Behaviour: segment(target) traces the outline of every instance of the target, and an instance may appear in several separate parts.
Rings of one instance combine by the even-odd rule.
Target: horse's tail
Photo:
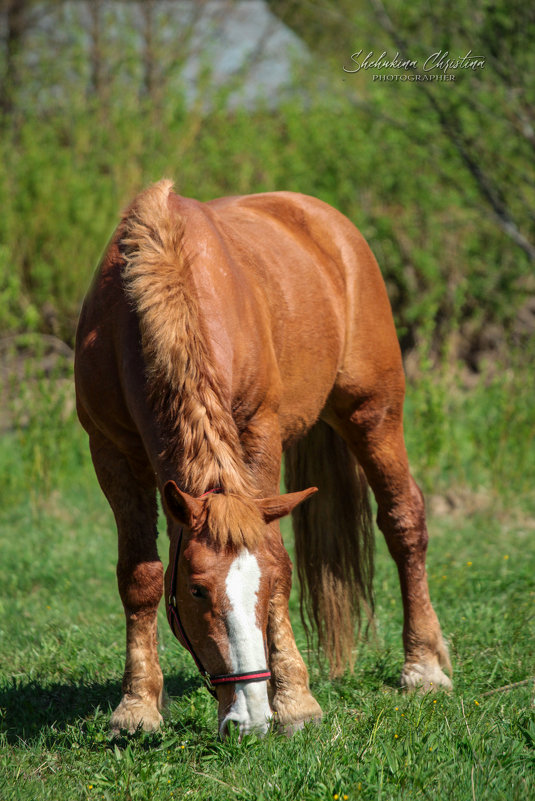
[[[319,644],[327,654],[332,676],[340,675],[346,666],[352,667],[355,623],[360,633],[362,605],[370,621],[373,609],[372,578],[373,574],[374,536],[367,484],[363,471],[345,443],[325,422],[318,421],[303,439],[292,445],[285,455],[285,479],[287,490],[292,491],[312,485],[319,487],[319,493],[293,511],[297,571],[300,583],[301,617],[308,633],[307,620],[316,627]]]

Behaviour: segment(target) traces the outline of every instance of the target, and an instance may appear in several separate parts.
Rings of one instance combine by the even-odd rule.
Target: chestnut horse
[[[157,654],[157,611],[164,587],[163,567],[157,552],[157,489],[161,494],[168,523],[170,559],[165,581],[169,622],[217,694],[220,732],[233,720],[241,731],[266,731],[271,717],[287,732],[322,714],[310,691],[307,670],[295,644],[288,609],[292,565],[281,540],[278,519],[293,511],[297,563],[303,601],[336,676],[350,663],[360,602],[370,613],[373,539],[366,485],[370,484],[378,504],[378,523],[398,568],[404,609],[402,687],[452,686],[442,668],[450,669],[448,654],[429,595],[425,567],[427,535],[422,495],[409,471],[402,426],[404,374],[389,302],[376,261],[360,233],[344,216],[318,199],[285,192],[226,198],[204,203],[174,195],[170,181],[161,181],[137,196],[123,216],[83,306],[77,336],[75,371],[78,415],[88,434],[96,474],[115,515],[119,535],[117,577],[126,617],[126,660],[122,698],[110,721],[113,731],[158,728],[164,684]],[[279,477],[284,451],[288,494],[279,496]]]

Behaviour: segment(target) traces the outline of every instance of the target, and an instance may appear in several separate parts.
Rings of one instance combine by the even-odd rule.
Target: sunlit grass
[[[96,483],[85,445],[73,419],[61,420],[44,392],[25,428],[7,435],[0,448],[0,466],[5,476],[0,526],[0,800],[133,799],[280,800],[359,799],[528,799],[535,794],[533,683],[500,689],[534,677],[535,555],[532,543],[535,526],[530,496],[518,494],[515,504],[488,481],[489,455],[472,445],[473,487],[479,487],[479,500],[462,492],[446,514],[431,515],[428,575],[432,597],[451,649],[455,688],[453,694],[403,695],[396,687],[402,663],[401,633],[402,615],[396,571],[380,535],[377,539],[377,631],[360,645],[354,673],[332,682],[308,646],[299,619],[296,591],[292,597],[292,617],[298,642],[310,667],[311,686],[326,714],[321,724],[308,726],[290,739],[271,733],[263,741],[249,735],[240,743],[235,733],[223,743],[216,738],[216,705],[202,687],[191,658],[180,648],[160,615],[160,656],[170,698],[163,732],[110,742],[106,728],[110,711],[119,700],[124,654],[124,621],[115,581],[116,542],[112,515]],[[429,469],[441,493],[447,486],[447,441]],[[462,404],[449,438],[462,435]],[[485,414],[485,399],[475,393],[471,399]],[[416,452],[415,473],[427,470]],[[419,419],[421,437],[433,439]],[[416,420],[409,403],[407,428]],[[516,481],[511,458],[507,481]],[[39,487],[39,470],[46,470],[42,491]],[[465,426],[465,437],[474,440],[474,430]],[[527,398],[518,398],[519,409],[527,408]]]

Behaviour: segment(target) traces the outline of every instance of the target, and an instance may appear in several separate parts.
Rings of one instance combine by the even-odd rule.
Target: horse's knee
[[[117,575],[119,591],[125,610],[129,614],[137,614],[148,611],[152,611],[157,608],[163,593],[163,562],[159,561],[141,562],[132,566],[121,562],[117,565]]]

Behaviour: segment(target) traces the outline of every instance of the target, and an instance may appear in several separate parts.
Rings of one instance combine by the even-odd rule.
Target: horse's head
[[[170,622],[177,636],[191,652],[200,670],[210,675],[217,696],[220,733],[224,735],[230,722],[238,724],[241,735],[251,731],[266,732],[271,714],[268,698],[269,659],[267,637],[270,604],[279,593],[287,599],[291,582],[291,563],[282,543],[277,526],[270,526],[317,490],[313,488],[300,492],[258,500],[253,500],[234,495],[212,493],[196,498],[178,489],[172,480],[165,485],[164,498],[170,520],[170,558],[165,587]]]

